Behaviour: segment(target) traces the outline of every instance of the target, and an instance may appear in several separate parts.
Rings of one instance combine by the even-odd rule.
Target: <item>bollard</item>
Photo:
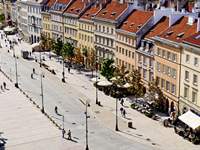
[[[133,128],[132,122],[128,122],[128,126],[129,128]]]

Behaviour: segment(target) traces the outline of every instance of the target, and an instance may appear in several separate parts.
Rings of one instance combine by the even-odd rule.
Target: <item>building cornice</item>
[[[152,38],[154,40],[167,45],[177,48],[181,48],[182,47],[178,44],[181,44],[167,39],[156,36]]]

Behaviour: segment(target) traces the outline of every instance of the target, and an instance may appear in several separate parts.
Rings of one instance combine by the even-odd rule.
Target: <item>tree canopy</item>
[[[115,68],[113,64],[114,64],[114,60],[112,59],[105,59],[103,62],[101,70],[101,75],[102,75],[108,79],[108,80],[112,78],[114,75]]]

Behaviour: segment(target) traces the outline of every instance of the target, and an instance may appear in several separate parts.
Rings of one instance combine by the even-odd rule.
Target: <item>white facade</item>
[[[200,70],[200,49],[196,47],[193,47],[188,45],[184,45],[182,54],[181,66],[181,73],[180,92],[180,112],[182,113],[190,109],[199,113],[200,113]]]
[[[26,2],[27,6],[28,18],[28,26],[29,38],[29,42],[32,43],[36,43],[40,41],[40,37],[42,28],[42,19],[41,12],[42,6],[41,1],[32,1],[30,0]]]
[[[26,4],[26,1],[25,0],[21,1],[23,0],[17,2],[17,22],[19,30],[22,31],[22,32],[24,36],[24,40],[28,41],[29,34],[28,31],[28,16],[27,14],[28,8]]]

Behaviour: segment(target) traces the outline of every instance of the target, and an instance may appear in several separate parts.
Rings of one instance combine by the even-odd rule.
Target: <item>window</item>
[[[134,59],[134,52],[132,52],[132,59]]]
[[[170,89],[170,85],[169,81],[166,81],[166,90],[169,91]]]
[[[138,56],[138,62],[140,62],[141,64],[142,58],[142,57],[139,53]]]
[[[160,72],[160,63],[157,62],[157,71]]]
[[[116,46],[116,52],[118,52],[118,46]]]
[[[167,68],[167,72],[168,76],[172,75],[170,74],[171,68],[169,67],[165,67]]]
[[[128,50],[126,48],[126,52],[125,55],[128,56]]]
[[[164,88],[165,86],[165,80],[163,79],[161,79],[161,88]]]
[[[176,78],[176,69],[171,68],[171,76],[174,78]]]
[[[197,76],[197,75],[194,74],[193,77],[193,84],[197,85],[197,81],[198,83],[197,79],[198,81]]]
[[[159,47],[157,50],[157,55],[160,56],[161,54],[161,49]]]
[[[192,101],[194,104],[197,100],[197,92],[196,91],[192,91]]]
[[[198,58],[195,57],[194,60],[194,65],[197,66],[198,66]]]
[[[166,58],[166,51],[164,50],[162,50],[162,57],[165,58]]]
[[[176,62],[177,61],[176,58],[177,60],[177,55],[176,54],[172,54],[172,61]]]
[[[185,80],[188,81],[189,81],[189,72],[187,71],[185,71]]]
[[[184,97],[187,98],[188,98],[189,94],[188,95],[189,91],[188,87],[184,87]]]
[[[147,60],[145,56],[143,56],[143,63],[146,67],[147,63]]]
[[[187,53],[186,58],[186,62],[189,63],[190,57]]]
[[[143,77],[146,81],[147,73],[147,72],[144,68],[143,70]]]
[[[167,59],[170,60],[171,60],[171,53],[169,52],[167,52]]]
[[[171,92],[172,94],[176,94],[176,86],[173,84],[171,84]]]
[[[124,48],[122,48],[122,54],[124,54]]]

